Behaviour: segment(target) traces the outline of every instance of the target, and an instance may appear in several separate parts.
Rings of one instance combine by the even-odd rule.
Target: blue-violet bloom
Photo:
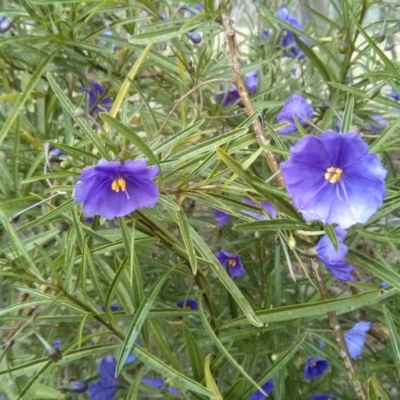
[[[66,154],[60,150],[56,148],[53,148],[49,153],[49,159],[52,161],[60,161],[59,158],[61,156],[65,156]]]
[[[308,135],[299,140],[290,150],[290,156],[288,160],[280,164],[282,175],[295,207],[302,213],[306,221],[318,220],[328,224],[338,224],[341,228],[345,229],[357,223],[365,223],[377,210],[382,205],[385,194],[385,179],[387,172],[382,165],[377,154],[371,154],[367,144],[354,132],[339,134],[331,129],[319,136]]]
[[[294,94],[290,99],[286,101],[278,115],[277,119],[279,123],[287,122],[291,123],[287,126],[276,131],[280,134],[288,134],[297,130],[294,118],[295,117],[302,126],[306,125],[307,121],[311,120],[313,116],[313,109],[308,103],[305,98],[298,94]]]
[[[215,209],[214,211],[214,215],[216,220],[219,227],[222,227],[226,225],[229,221],[231,217],[231,215],[224,212],[220,210]]]
[[[335,231],[339,246],[337,251],[334,247],[328,236],[324,235],[319,241],[316,247],[316,252],[318,257],[324,264],[330,273],[337,279],[343,281],[354,281],[354,277],[350,274],[355,268],[345,262],[345,258],[348,251],[348,247],[343,242],[347,232],[339,227],[335,227]]]
[[[61,350],[61,342],[62,344],[61,340],[57,339],[55,339],[52,344],[52,346],[58,350]]]
[[[234,103],[240,99],[239,93],[236,87],[232,87],[232,88],[224,90],[219,94],[214,97],[217,102],[222,102],[222,107],[226,107]],[[244,82],[249,92],[253,93],[257,90],[259,82],[258,75],[258,70],[254,70],[246,76],[244,78]]]
[[[262,40],[267,40],[270,36],[271,34],[270,29],[266,28],[267,29],[264,29],[260,36]]]
[[[362,353],[366,338],[365,339],[366,333],[370,330],[371,322],[361,321],[356,323],[352,328],[345,333],[344,338],[351,358],[359,357]]]
[[[276,217],[278,214],[276,210],[273,205],[267,202],[261,202],[262,207],[263,207],[266,212],[274,217]],[[263,214],[250,211],[246,210],[242,210],[242,212],[255,218],[261,220],[265,220],[269,218]],[[249,205],[253,206],[258,207],[258,205],[255,201],[248,199],[242,199],[243,202]]]
[[[393,100],[398,101],[400,100],[399,96],[395,90],[393,89],[391,89],[390,96],[390,98],[391,96]]]
[[[192,299],[187,299],[178,302],[177,305],[180,308],[188,308],[192,310],[198,311],[198,302]]]
[[[330,395],[322,394],[311,394],[310,399],[311,400],[337,400],[336,397]]]
[[[249,400],[266,400],[268,396],[272,391],[274,388],[274,381],[273,379],[269,379],[263,386],[261,386],[263,390],[266,394],[267,396],[264,395],[261,391],[257,391],[250,395]]]
[[[192,32],[188,34],[191,41],[195,44],[197,44],[201,43],[202,39],[202,36],[197,32]]]
[[[232,254],[225,250],[221,250],[215,255],[218,260],[225,269],[229,267],[231,277],[236,278],[245,274],[246,274],[246,271],[243,266],[240,255],[236,254]]]
[[[11,20],[8,19],[2,15],[0,15],[0,34],[7,32],[7,31],[11,28],[12,24]]]
[[[112,304],[111,306],[110,304],[110,308],[111,312],[115,312],[119,310],[121,308],[120,305],[116,304]],[[106,311],[105,307],[101,305],[100,310],[105,313]]]
[[[115,217],[122,217],[132,212],[137,209],[147,207],[151,208],[154,207],[160,195],[157,185],[151,179],[160,172],[158,166],[151,168],[147,167],[146,159],[130,160],[126,160],[124,164],[119,161],[108,161],[102,158],[95,167],[88,168],[84,168],[74,189],[75,200],[79,203],[83,203],[83,213],[90,214],[99,214],[107,219],[111,219]]]
[[[89,98],[89,109],[95,113],[104,111],[105,110],[109,111],[111,108],[113,100],[111,97],[104,97],[106,92],[105,88],[99,83],[95,81],[90,81],[90,88],[83,86],[82,91],[88,94]]]
[[[87,391],[88,387],[87,383],[84,381],[77,380],[70,383],[71,387],[71,390],[76,393],[82,393]]]
[[[328,370],[329,366],[329,364],[327,360],[310,357],[307,361],[305,365],[304,371],[304,375],[307,380],[320,377],[322,375]]]
[[[95,382],[89,386],[90,400],[113,400],[116,393],[117,387],[117,379],[115,378],[115,374],[117,362],[113,356],[109,355],[102,359],[99,365],[99,374],[100,380]]]
[[[302,60],[305,56],[305,55],[296,42],[292,31],[288,29],[284,29],[282,34],[281,45],[285,50],[284,54],[286,57],[293,58],[297,57]],[[289,13],[288,9],[284,7],[279,7],[276,13],[276,17],[290,25],[299,30],[303,30],[303,26],[297,19]],[[308,40],[300,36],[301,41],[308,46],[311,46]]]
[[[370,117],[377,123],[368,123],[368,128],[373,131],[375,132],[379,132],[385,127],[388,125],[387,121],[380,115],[374,115]]]
[[[142,383],[147,384],[145,385],[151,386],[157,389],[161,389],[167,392],[168,393],[175,395],[179,395],[179,391],[175,388],[171,386],[166,386],[164,381],[162,379],[158,378],[149,378],[146,377],[142,378]]]

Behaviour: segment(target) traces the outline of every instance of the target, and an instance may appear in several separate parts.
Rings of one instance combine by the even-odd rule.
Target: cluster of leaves
[[[256,113],[248,117],[240,100],[224,107],[216,96],[233,85],[231,68],[227,59],[220,9],[214,0],[187,2],[136,0],[129,1],[9,0],[0,12],[12,25],[0,35],[0,221],[1,334],[3,346],[0,364],[0,391],[9,399],[74,398],[75,381],[97,382],[99,360],[116,360],[116,398],[132,399],[149,397],[246,399],[273,377],[272,399],[309,398],[312,393],[329,393],[341,399],[354,398],[325,314],[336,311],[344,331],[360,320],[372,322],[363,356],[353,362],[358,378],[367,388],[370,399],[396,397],[400,370],[400,340],[398,336],[397,295],[400,290],[398,210],[400,206],[398,186],[399,114],[397,101],[388,96],[391,85],[395,90],[400,68],[377,44],[385,33],[388,43],[397,28],[389,3],[383,6],[388,18],[369,27],[364,18],[373,2],[342,1],[334,21],[314,10],[306,11],[321,24],[300,29],[274,16],[279,4],[256,4],[260,20],[237,35],[243,76],[258,69],[258,88],[250,93]],[[262,153],[270,150],[280,162],[288,158],[289,148],[308,132],[318,133],[318,128],[297,126],[298,132],[280,137],[277,116],[285,101],[296,92],[308,98],[314,109],[313,124],[323,131],[335,127],[339,116],[343,133],[358,125],[372,151],[378,153],[388,172],[385,203],[366,225],[358,225],[348,230],[348,262],[356,267],[355,282],[339,283],[324,269],[330,299],[324,300],[309,273],[309,259],[306,255],[324,231],[338,245],[333,226],[304,222],[284,188],[278,187]],[[161,194],[155,208],[142,208],[123,218],[108,219],[83,215],[73,196],[73,188],[83,168],[97,164],[100,158],[118,160],[145,158],[161,170],[156,181]],[[222,249],[240,255],[246,274],[233,280],[214,255]],[[310,357],[330,361],[324,375],[310,381],[305,379],[304,366]],[[288,29],[304,57],[286,57],[281,38]],[[261,201],[269,201],[279,213],[277,218],[255,220],[251,212],[262,213]],[[261,118],[269,141],[261,147],[252,128],[252,120]],[[382,132],[369,131],[373,114],[382,114],[389,125]],[[93,81],[105,87],[96,103],[86,100]],[[220,229],[214,218],[214,209],[232,215],[230,222]],[[199,310],[178,307],[177,302],[196,299]],[[166,385],[148,385],[142,378],[161,378]],[[125,363],[132,352],[138,358],[132,363]],[[61,150],[53,161],[50,148]],[[201,41],[190,36],[194,32],[201,34]],[[170,385],[180,392],[164,389]],[[390,285],[381,291],[382,282]]]

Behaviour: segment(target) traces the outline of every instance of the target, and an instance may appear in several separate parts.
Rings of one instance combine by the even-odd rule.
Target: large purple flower
[[[221,102],[223,107],[226,107],[234,103],[241,98],[240,97],[237,87],[232,87],[232,88],[224,90],[219,94],[214,97],[217,102]],[[254,70],[246,76],[244,78],[244,82],[247,88],[250,93],[254,93],[257,89],[259,81],[258,78],[258,70]]]
[[[305,365],[304,371],[304,375],[307,380],[320,377],[322,375],[328,370],[329,366],[329,365],[328,361],[311,357],[307,361]]]
[[[277,119],[279,123],[288,122],[291,124],[276,131],[280,134],[287,134],[296,131],[297,129],[294,118],[294,116],[303,127],[306,123],[306,122],[312,119],[313,115],[313,109],[308,103],[301,95],[295,94],[284,104],[282,110],[278,113]]]
[[[319,241],[316,247],[317,256],[324,264],[329,271],[336,279],[344,281],[353,281],[354,277],[350,274],[354,269],[353,267],[345,262],[345,258],[348,251],[348,247],[343,242],[347,232],[337,226],[335,230],[339,246],[337,251],[327,235],[324,235]]]
[[[101,84],[95,81],[90,81],[91,89],[84,86],[82,87],[82,91],[88,94],[89,100],[89,109],[95,113],[104,111],[104,109],[108,111],[110,110],[112,105],[113,99],[110,97],[105,97],[106,90]]]
[[[266,394],[267,396],[266,396],[260,391],[259,390],[253,393],[249,398],[249,400],[266,400],[269,394],[271,393],[274,388],[274,381],[273,379],[269,379],[263,386],[261,386],[263,390]]]
[[[282,34],[281,45],[285,50],[284,54],[286,57],[293,58],[297,57],[301,59],[305,57],[304,53],[297,44],[292,31],[288,29],[284,29]],[[303,25],[298,21],[296,17],[290,15],[288,9],[284,7],[279,7],[276,13],[277,18],[289,24],[295,28],[299,30],[303,30]],[[311,46],[308,40],[302,37],[299,38],[308,46]]]
[[[116,366],[117,364],[116,360],[113,356],[109,355],[102,359],[99,366],[99,374],[100,380],[95,382],[89,386],[90,400],[113,400],[116,393],[117,385],[117,381],[115,377]]]
[[[160,195],[157,186],[151,179],[160,172],[158,166],[148,169],[146,160],[142,159],[134,160],[126,160],[124,164],[119,161],[108,161],[102,158],[95,167],[89,168],[84,168],[78,182],[75,186],[75,200],[79,203],[83,203],[83,212],[87,214],[99,214],[107,219],[124,216],[132,212],[137,209],[145,207],[154,207]]]
[[[369,153],[367,144],[354,132],[340,134],[334,131],[329,130],[320,136],[308,135],[299,140],[295,146],[291,147],[289,160],[280,164],[282,175],[295,207],[302,213],[306,221],[318,220],[324,223],[336,224],[345,229],[357,223],[365,223],[377,210],[382,204],[385,193],[384,179],[387,173],[380,161],[378,155]]]
[[[362,353],[365,341],[366,332],[370,331],[371,322],[361,321],[354,325],[351,329],[346,332],[344,338],[351,358],[359,357]]]
[[[226,250],[222,250],[215,255],[221,264],[225,269],[229,267],[231,277],[236,278],[245,274],[246,274],[246,272],[241,261],[241,259],[240,255],[236,254],[232,254],[226,251]]]
[[[261,202],[262,207],[263,207],[266,212],[274,217],[276,217],[278,214],[276,210],[273,205],[267,202]],[[246,210],[242,210],[242,212],[255,218],[261,220],[265,220],[269,218],[263,214],[250,211]],[[242,201],[247,204],[253,206],[258,207],[258,204],[254,201],[250,199],[243,199]]]

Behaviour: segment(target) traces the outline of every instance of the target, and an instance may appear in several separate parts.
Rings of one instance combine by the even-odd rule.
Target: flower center
[[[316,368],[317,363],[316,362],[312,362],[310,365],[310,367],[314,368],[315,366]]]
[[[236,260],[234,259],[229,259],[228,262],[229,267],[235,267],[237,264]]]
[[[341,168],[329,167],[326,171],[324,175],[324,176],[327,181],[328,179],[330,183],[335,183],[339,181],[342,175],[343,171]]]
[[[120,190],[125,191],[126,189],[126,182],[124,178],[119,177],[115,179],[114,179],[111,185],[111,189],[116,192],[118,193]]]

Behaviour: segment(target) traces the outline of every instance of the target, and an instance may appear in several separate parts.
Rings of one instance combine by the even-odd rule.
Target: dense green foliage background
[[[243,18],[237,37],[243,75],[259,69],[259,89],[251,97],[256,113],[248,118],[241,103],[224,108],[213,97],[233,84],[218,3],[213,0],[196,1],[204,11],[194,14],[181,2],[138,0],[105,1],[45,0],[2,1],[0,13],[14,23],[11,29],[0,36],[0,280],[1,290],[0,331],[3,345],[0,364],[0,391],[9,399],[43,399],[82,398],[87,397],[59,389],[74,379],[96,382],[99,359],[109,354],[116,356],[120,368],[131,350],[139,360],[123,368],[117,399],[145,398],[142,376],[161,377],[180,391],[179,397],[152,389],[152,397],[245,399],[271,377],[276,381],[272,399],[308,399],[311,393],[330,393],[341,399],[356,399],[325,314],[335,310],[344,331],[360,319],[373,322],[362,357],[352,363],[369,399],[397,398],[400,368],[399,307],[400,276],[399,265],[399,104],[388,96],[391,87],[397,90],[400,73],[395,47],[383,52],[384,46],[397,44],[396,4],[367,1],[340,1],[334,21],[310,8],[306,12],[320,24],[308,24],[304,32],[295,32],[311,42],[303,60],[284,58],[279,38],[285,25],[275,17],[278,1],[257,1],[257,20]],[[330,299],[323,300],[314,282],[309,259],[302,253],[312,247],[325,229],[334,239],[333,229],[318,223],[306,224],[291,204],[285,189],[278,186],[262,154],[268,148],[280,162],[287,159],[289,147],[308,132],[319,132],[313,126],[287,136],[276,135],[276,115],[293,92],[305,95],[314,107],[314,123],[321,131],[335,127],[339,115],[343,119],[342,132],[356,125],[373,152],[378,152],[388,172],[385,204],[367,223],[348,230],[349,262],[356,267],[355,282],[340,283],[323,269]],[[102,157],[110,160],[146,158],[150,164],[159,164],[162,174],[156,179],[162,196],[154,209],[141,209],[126,217],[106,221],[97,216],[89,223],[73,199],[73,187],[83,167],[94,165]],[[93,80],[101,83],[114,100],[110,113],[91,114],[81,87]],[[222,248],[241,255],[247,274],[233,281],[213,256]],[[257,221],[242,211],[261,211],[242,202],[242,198],[271,202],[279,212],[279,219]],[[304,380],[303,365],[309,356],[325,358],[330,362],[329,372],[315,381]],[[269,144],[260,147],[250,122],[261,117]],[[378,133],[367,130],[373,114],[382,114],[389,124],[386,129]],[[226,227],[218,228],[212,210],[220,209],[234,216]],[[175,303],[186,298],[197,299],[200,311],[178,308]],[[381,8],[382,21],[370,23],[365,17],[372,6]],[[49,357],[49,347],[56,339],[61,341],[62,359]],[[51,146],[64,151],[61,162],[50,161],[48,156]],[[193,31],[202,33],[202,43],[194,44],[187,34]],[[294,12],[305,5],[298,0],[285,4]],[[267,41],[259,37],[264,28],[272,30]],[[115,314],[109,308],[113,303],[122,306]],[[325,349],[317,345],[318,338],[326,342]],[[160,12],[166,12],[169,18],[161,21]],[[382,280],[390,285],[380,290]],[[113,36],[103,34],[110,27]]]

